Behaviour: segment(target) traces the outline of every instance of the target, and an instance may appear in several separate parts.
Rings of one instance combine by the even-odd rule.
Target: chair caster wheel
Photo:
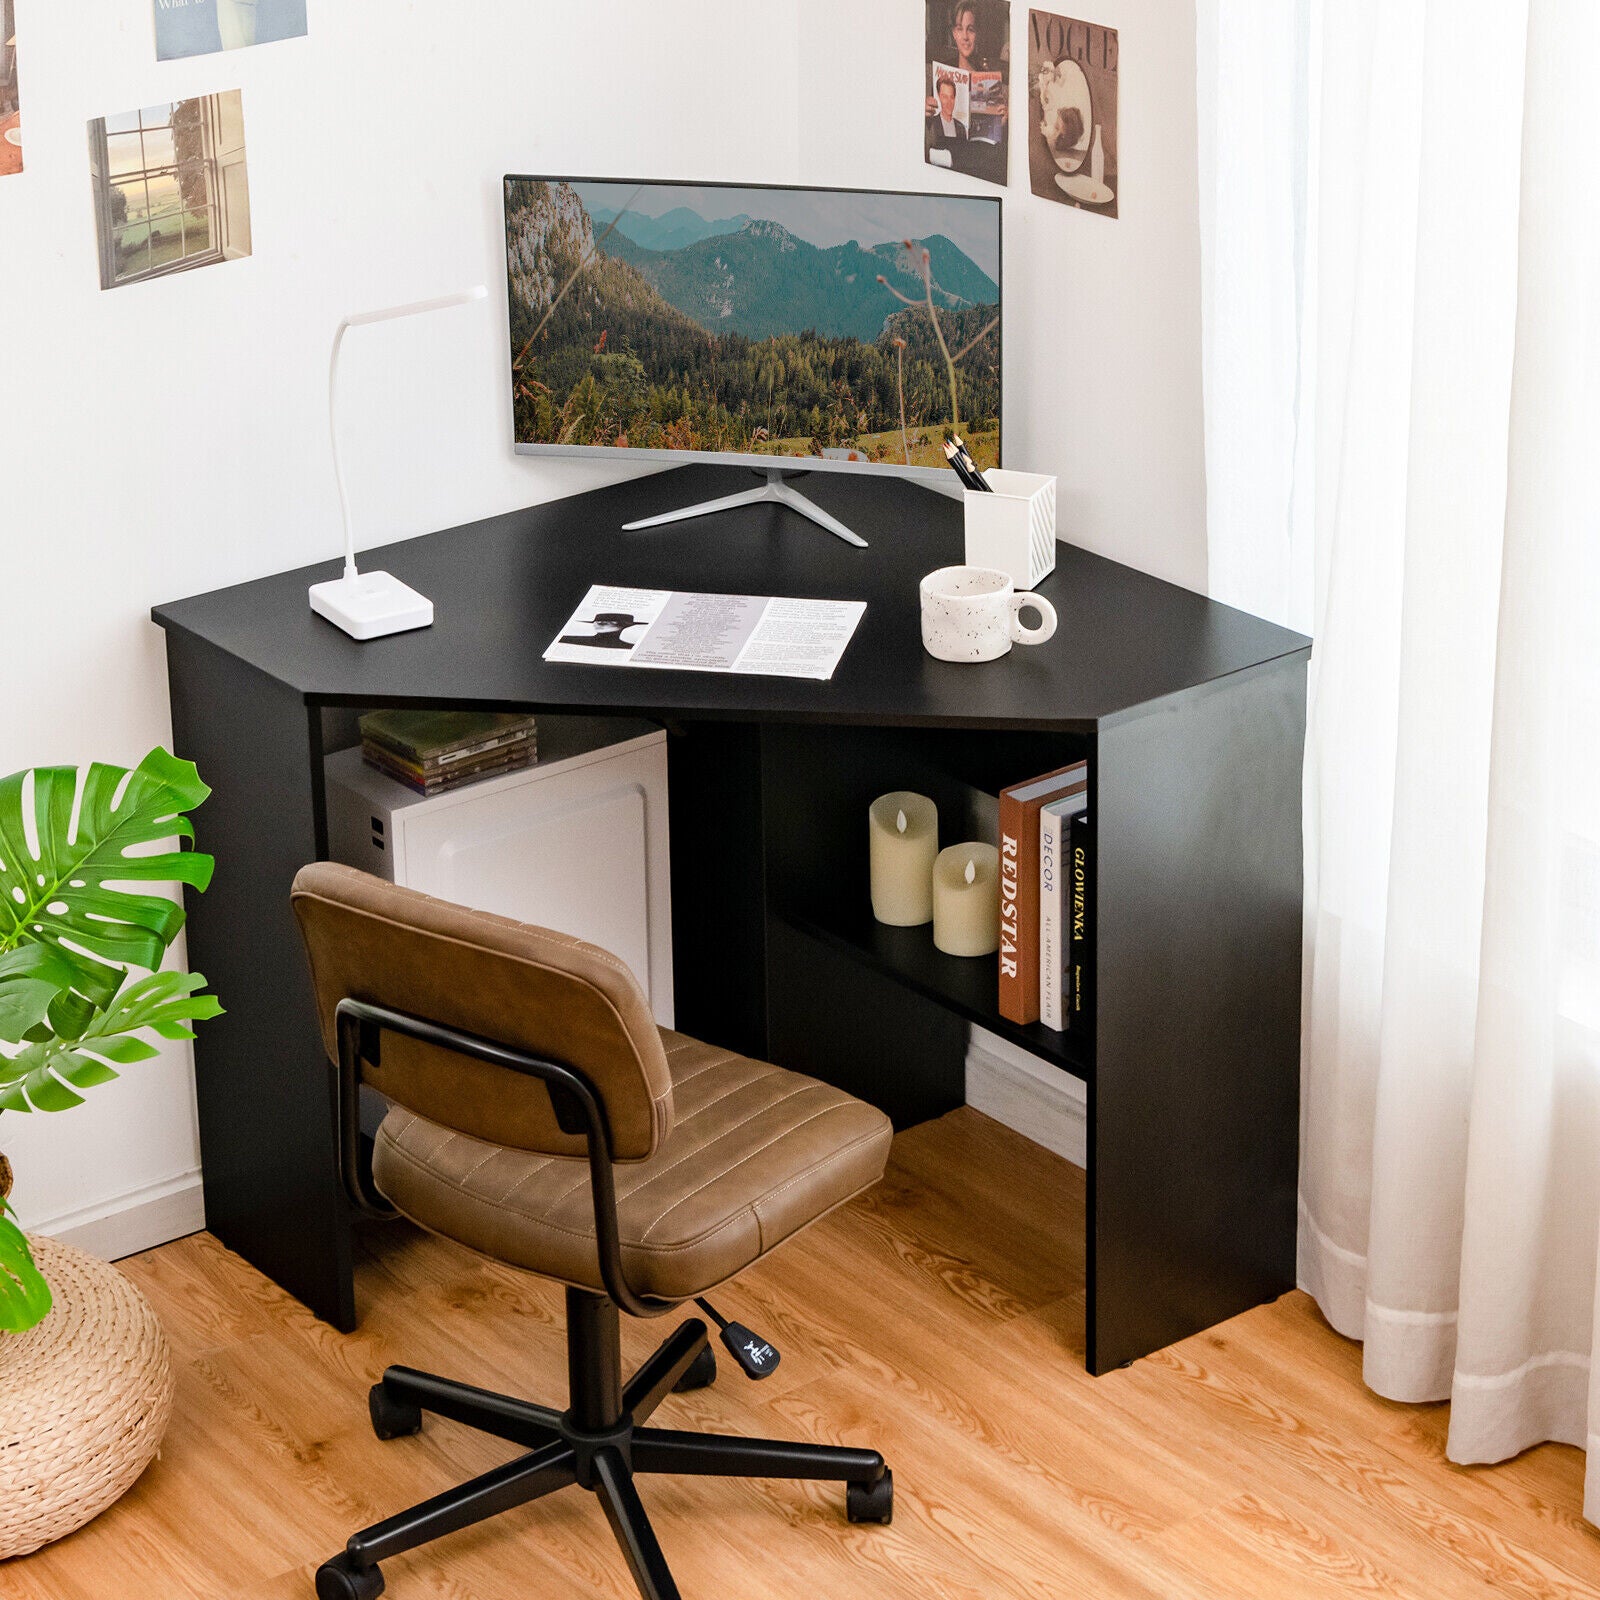
[[[851,1523],[891,1524],[893,1514],[893,1472],[886,1468],[881,1478],[874,1484],[850,1483],[847,1488],[847,1516]]]
[[[379,1382],[369,1390],[369,1414],[375,1435],[382,1440],[389,1440],[419,1433],[422,1425],[422,1409],[414,1403],[395,1399],[390,1396],[383,1383]]]
[[[708,1343],[672,1388],[674,1393],[684,1393],[710,1387],[717,1377],[717,1362],[714,1350]]]
[[[359,1567],[345,1551],[318,1568],[315,1577],[315,1589],[318,1600],[375,1600],[384,1593],[385,1582],[378,1565]]]

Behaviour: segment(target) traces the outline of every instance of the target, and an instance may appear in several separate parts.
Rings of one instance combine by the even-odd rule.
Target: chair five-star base
[[[318,1600],[375,1600],[385,1588],[380,1562],[575,1484],[598,1495],[644,1600],[680,1600],[677,1588],[635,1487],[635,1477],[650,1473],[843,1481],[847,1485],[846,1510],[851,1522],[888,1523],[892,1518],[893,1477],[877,1451],[693,1433],[643,1425],[668,1394],[703,1387],[715,1378],[716,1364],[705,1323],[697,1318],[682,1323],[626,1383],[621,1379],[619,1309],[608,1296],[569,1287],[566,1294],[570,1406],[564,1412],[402,1367],[390,1367],[369,1394],[372,1427],[381,1439],[398,1438],[419,1432],[424,1411],[460,1422],[522,1447],[525,1454],[351,1536],[345,1550],[317,1570]]]

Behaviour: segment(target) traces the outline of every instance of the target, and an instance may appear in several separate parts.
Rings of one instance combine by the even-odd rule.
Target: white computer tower
[[[648,724],[621,718],[539,718],[537,764],[425,798],[362,761],[359,747],[335,752],[326,761],[329,844],[331,858],[450,901],[555,929],[606,947],[628,964],[648,997],[658,1024],[673,1025],[673,1003],[666,734]]]

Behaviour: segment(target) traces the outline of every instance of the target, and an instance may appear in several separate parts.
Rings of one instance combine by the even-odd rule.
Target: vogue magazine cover
[[[1115,29],[1033,9],[1029,18],[1029,74],[1028,139],[1030,181],[1033,194],[1114,218],[1118,215],[1119,178],[1117,118],[1118,88],[1118,35]]]

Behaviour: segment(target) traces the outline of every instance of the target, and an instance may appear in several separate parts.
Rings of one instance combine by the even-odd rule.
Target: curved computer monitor
[[[513,413],[518,453],[620,453],[647,460],[706,459],[755,467],[889,472],[950,482],[942,444],[953,423],[980,468],[999,464],[1001,431],[1001,230],[998,198],[821,188],[628,181],[509,175],[504,179]]]

